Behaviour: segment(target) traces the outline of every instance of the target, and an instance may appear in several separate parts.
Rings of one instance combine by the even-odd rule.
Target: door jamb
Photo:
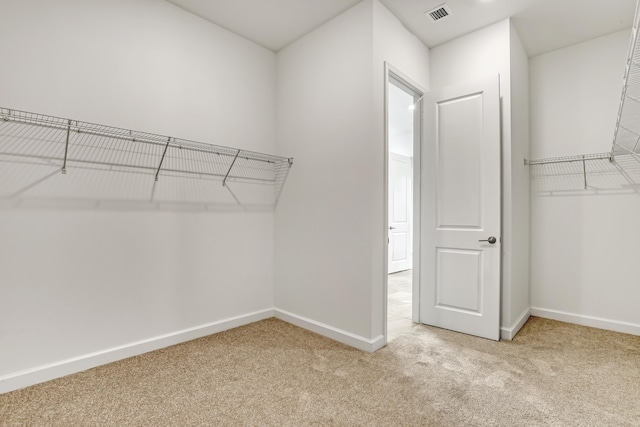
[[[402,86],[417,95],[416,106],[414,113],[414,124],[418,122],[419,126],[414,126],[413,151],[413,223],[412,227],[413,243],[412,290],[412,322],[419,323],[420,316],[420,270],[421,190],[421,174],[422,170],[421,153],[421,144],[424,134],[424,124],[423,115],[424,107],[423,100],[427,90],[390,63],[385,60],[384,101],[384,197],[383,220],[384,226],[383,241],[387,241],[389,224],[388,211],[389,196],[388,192],[389,172],[389,116],[388,112],[389,102],[389,85],[391,79],[396,84]],[[388,293],[388,246],[386,242],[383,246],[383,271],[384,275],[383,320],[384,341],[386,346],[387,339]]]

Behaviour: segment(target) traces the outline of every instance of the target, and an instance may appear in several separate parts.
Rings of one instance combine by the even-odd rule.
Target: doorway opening
[[[422,105],[421,100],[424,92],[411,83],[398,72],[389,68],[387,74],[386,130],[387,152],[387,267],[386,321],[387,342],[407,332],[419,321],[418,292],[418,278],[419,242],[414,237],[418,228],[418,221],[420,170],[420,142],[422,131]]]
[[[499,75],[461,83],[426,92],[387,64],[385,137],[387,153],[384,217],[386,246],[383,260],[386,270],[384,276],[384,329],[387,342],[410,331],[415,322],[495,340],[500,338],[501,206],[501,156]],[[411,301],[411,321],[407,317],[408,301]],[[407,164],[412,164],[412,172],[406,173]],[[410,275],[411,287],[405,284]],[[402,177],[413,176],[412,182]],[[403,287],[394,285],[405,282]]]

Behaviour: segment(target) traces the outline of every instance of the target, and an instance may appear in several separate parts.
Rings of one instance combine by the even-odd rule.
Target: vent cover
[[[445,3],[444,3],[424,13],[427,15],[434,21],[438,21],[443,19],[452,14],[451,8]]]

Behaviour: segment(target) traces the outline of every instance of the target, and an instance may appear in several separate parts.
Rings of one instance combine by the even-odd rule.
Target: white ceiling
[[[635,8],[636,0],[447,0],[453,14],[438,22],[431,21],[423,12],[442,4],[445,0],[379,0],[390,10],[417,36],[430,48],[512,16],[529,57],[631,27]],[[279,50],[358,3],[361,0],[167,0],[182,8],[274,51]]]
[[[362,0],[166,0],[209,21],[259,44],[276,52],[347,10]]]
[[[636,4],[636,0],[543,0],[537,2],[536,6],[516,14],[514,18],[514,23],[530,56],[536,55],[567,46],[632,27]]]
[[[433,47],[458,37],[502,20],[511,17],[529,56],[533,56],[625,29],[631,27],[635,10],[636,0],[447,0],[446,2],[452,10],[453,14],[435,23],[423,13],[445,2],[445,0],[379,0],[390,10],[415,34],[429,47]]]

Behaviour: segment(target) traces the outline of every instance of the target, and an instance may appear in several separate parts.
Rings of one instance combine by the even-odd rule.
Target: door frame
[[[388,215],[389,193],[388,185],[389,181],[389,86],[392,79],[395,84],[417,95],[418,99],[414,113],[413,162],[413,222],[412,227],[413,249],[412,282],[412,322],[419,323],[420,316],[420,248],[421,188],[421,142],[424,136],[424,128],[423,113],[424,109],[423,98],[428,91],[386,60],[384,66],[384,179],[383,236],[383,271],[384,275],[383,296],[383,329],[385,346],[387,342],[388,290],[388,235],[389,219]]]

